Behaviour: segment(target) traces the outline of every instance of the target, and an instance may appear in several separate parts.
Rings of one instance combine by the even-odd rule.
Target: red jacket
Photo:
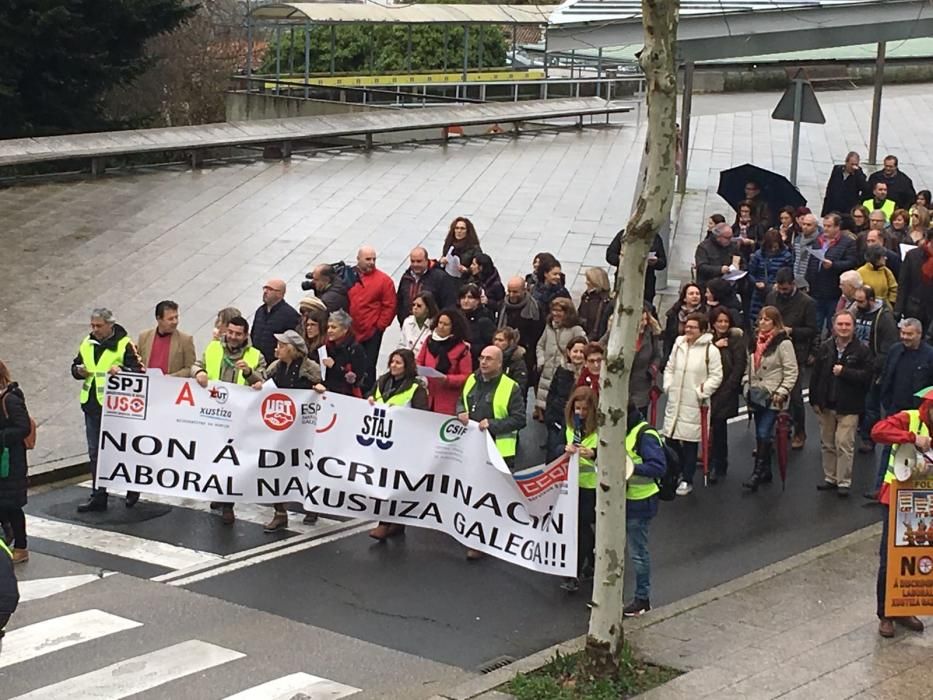
[[[384,331],[392,322],[395,316],[396,304],[396,291],[392,279],[382,271],[375,269],[367,275],[358,275],[358,281],[353,284],[348,293],[349,301],[349,312],[352,319],[352,330],[357,342],[365,342],[378,332]]]
[[[462,341],[453,345],[448,352],[448,357],[450,361],[450,369],[444,379],[438,378],[428,378],[429,409],[434,412],[451,415],[455,414],[457,401],[467,377],[472,373],[472,357],[469,346]],[[434,368],[438,358],[429,352],[429,343],[425,342],[421,349],[417,358],[417,365]]]
[[[910,419],[906,411],[901,411],[875,423],[871,431],[871,437],[874,442],[882,444],[913,444],[917,436],[909,430]],[[884,504],[889,504],[890,500],[889,487],[888,483],[883,483],[877,500]],[[929,410],[933,405],[933,401],[923,401],[919,410],[922,421],[929,414]],[[928,423],[927,428],[933,435],[933,429]]]

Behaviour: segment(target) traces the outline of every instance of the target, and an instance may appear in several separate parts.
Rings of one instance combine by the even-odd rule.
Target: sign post
[[[818,124],[825,124],[825,118],[817,100],[812,86],[806,78],[802,69],[799,69],[791,84],[785,91],[772,114],[773,119],[789,121],[793,121],[793,130],[790,175],[789,179],[793,185],[797,185],[800,127],[802,122]]]

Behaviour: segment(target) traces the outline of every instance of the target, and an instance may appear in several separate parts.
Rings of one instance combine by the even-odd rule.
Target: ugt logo
[[[374,407],[372,416],[363,416],[363,424],[360,433],[356,437],[359,444],[365,447],[369,447],[375,443],[377,447],[383,450],[387,450],[392,447],[393,441],[390,439],[392,434],[393,420],[386,420],[386,412],[384,408]]]
[[[261,415],[264,422],[270,429],[278,431],[284,430],[288,428],[294,423],[296,416],[296,410],[295,405],[291,398],[286,395],[279,393],[272,393],[263,400],[261,408]]]

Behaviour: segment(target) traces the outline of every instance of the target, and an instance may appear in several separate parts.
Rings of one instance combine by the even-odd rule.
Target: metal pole
[[[332,76],[335,75],[336,59],[336,25],[332,24],[330,28],[330,72]]]
[[[548,35],[546,27],[545,30],[544,55],[543,59],[545,79],[549,78],[548,77]]]
[[[443,41],[443,67],[445,74],[448,69],[448,55],[449,33],[449,24],[444,24]]]
[[[687,169],[689,149],[689,140],[694,70],[694,62],[686,62],[684,68],[681,126],[681,145],[682,153],[680,161],[678,188],[678,193],[685,194],[686,190]]]
[[[572,80],[574,76],[575,56],[575,49],[571,49],[570,54],[570,77]]]
[[[875,69],[874,94],[873,95],[868,162],[873,165],[877,164],[878,148],[878,137],[880,125],[880,116],[882,101],[882,96],[886,49],[886,42],[880,42],[877,46],[877,53]]]
[[[280,91],[279,81],[281,80],[281,31],[280,33],[281,26],[277,24],[275,30],[276,58],[275,69],[276,73],[275,77],[276,81],[275,88],[275,94],[278,95]]]
[[[311,25],[309,21],[305,21],[304,40],[304,58],[305,62],[304,71],[304,94],[305,100],[309,98],[310,61],[310,38]]]
[[[479,37],[478,46],[478,70],[481,71],[483,66],[483,52],[485,37],[485,27],[480,26],[478,30]]]
[[[466,83],[468,75],[469,47],[469,25],[464,25],[464,43],[463,66],[463,73],[462,78],[464,83]]]
[[[517,49],[517,24],[512,24],[512,69],[515,70],[515,61]]]
[[[291,26],[289,32],[290,39],[289,54],[289,76],[294,76],[294,26]]]
[[[804,79],[799,77],[794,79],[794,113],[791,160],[790,171],[790,180],[792,184],[797,185],[797,176],[800,134],[800,129],[802,113],[802,107],[803,89]]]
[[[247,86],[247,92],[251,91],[252,86],[253,60],[253,30],[251,14],[249,10],[249,1],[247,1],[247,51],[246,64]]]
[[[408,23],[407,28],[407,71],[410,75],[412,71],[412,25]]]

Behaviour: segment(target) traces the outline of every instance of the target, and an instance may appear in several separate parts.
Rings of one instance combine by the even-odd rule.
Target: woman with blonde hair
[[[606,332],[609,317],[611,313],[610,282],[606,270],[600,267],[591,267],[585,272],[586,290],[582,296],[577,310],[581,325],[589,338],[597,339],[602,337]]]
[[[559,297],[552,300],[549,306],[550,310],[544,332],[539,340],[536,348],[537,366],[540,372],[536,396],[534,414],[536,420],[543,420],[549,388],[555,372],[564,360],[567,344],[577,336],[587,337],[579,322],[576,311],[570,299]]]
[[[899,242],[911,245],[920,245],[925,239],[926,234],[930,227],[930,210],[917,204],[910,213],[910,228],[907,237]]]
[[[212,340],[223,340],[228,323],[234,318],[242,317],[240,310],[234,307],[225,307],[218,312],[215,321],[212,336]]]

